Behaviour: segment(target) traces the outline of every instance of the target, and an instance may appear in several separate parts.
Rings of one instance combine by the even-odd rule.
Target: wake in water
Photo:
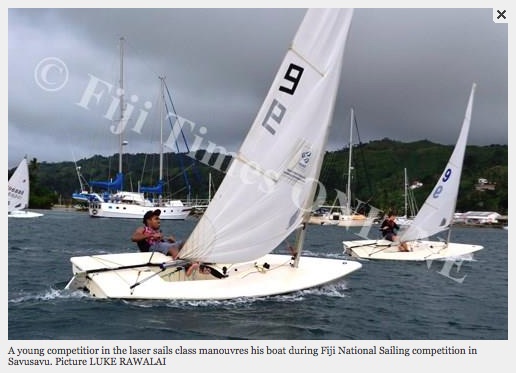
[[[20,294],[15,297],[9,299],[8,302],[11,303],[16,304],[34,302],[42,302],[52,301],[58,299],[75,299],[88,298],[90,297],[81,291],[68,291],[68,290],[52,288],[41,293],[34,293]]]

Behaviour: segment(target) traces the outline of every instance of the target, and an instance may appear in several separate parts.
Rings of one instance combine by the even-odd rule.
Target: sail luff
[[[343,52],[353,10],[333,9],[311,9],[307,13],[286,55],[251,128],[239,151],[234,158],[223,181],[202,217],[181,251],[181,258],[222,263],[232,263],[252,260],[271,252],[303,222],[310,211],[321,166],[338,87]]]
[[[328,72],[327,79],[332,79],[332,73],[337,86],[334,89],[331,99],[332,100],[331,107],[327,121],[324,138],[319,156],[315,173],[317,179],[319,178],[324,158],[324,150],[326,146],[334,110],[338,89],[338,82],[341,74],[343,55],[348,36],[354,10],[350,9],[346,13],[342,22],[343,26],[341,30],[343,39],[341,48],[335,56],[333,69]],[[298,228],[300,230],[296,240],[296,247],[295,249],[297,254],[294,262],[294,266],[297,267],[304,247],[304,242],[306,235],[307,226],[313,207],[312,206],[317,188],[318,182],[314,179],[312,182],[312,189],[305,201],[305,204],[303,210],[302,227]]]
[[[461,130],[458,139],[451,156],[445,168],[433,190],[427,198],[412,223],[406,231],[400,234],[400,241],[410,241],[429,237],[448,228],[452,221],[456,205],[460,183],[464,157],[470,125],[476,84],[473,84],[469,98]]]

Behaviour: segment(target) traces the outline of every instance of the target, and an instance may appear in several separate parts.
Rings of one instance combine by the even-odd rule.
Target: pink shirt
[[[143,234],[158,234],[161,232],[158,230],[156,230],[147,226],[145,226],[144,229]],[[145,239],[149,245],[155,245],[153,244],[158,243],[162,240],[156,238],[150,237]]]

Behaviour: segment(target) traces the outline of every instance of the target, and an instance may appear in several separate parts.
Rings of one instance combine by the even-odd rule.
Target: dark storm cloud
[[[195,124],[189,139],[204,127],[203,145],[211,143],[229,151],[236,151],[248,130],[304,14],[304,9],[10,9],[8,13],[9,28],[8,89],[9,114],[8,133],[9,166],[14,166],[25,153],[42,161],[58,161],[78,159],[98,154],[108,155],[118,152],[118,138],[109,131],[118,114],[110,112],[110,105],[117,100],[116,89],[119,77],[119,37],[124,36],[124,81],[126,102],[135,108],[128,124],[126,152],[158,152],[159,115],[155,112],[158,107],[159,76],[165,76],[177,114]],[[492,9],[356,9],[346,51],[341,84],[329,148],[342,148],[348,144],[350,106],[355,106],[361,142],[387,137],[402,141],[428,140],[451,145],[457,138],[472,82],[478,83],[469,144],[508,143],[507,124],[507,25],[492,23]],[[96,94],[103,90],[102,96],[87,95],[92,79],[98,82]],[[133,130],[141,113],[148,115],[139,133]],[[66,73],[68,78],[62,88],[57,89]],[[109,92],[106,84],[113,85]]]

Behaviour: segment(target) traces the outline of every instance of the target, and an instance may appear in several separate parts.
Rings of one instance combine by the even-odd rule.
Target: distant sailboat
[[[331,258],[310,257],[301,255],[310,212],[316,189],[339,83],[342,58],[352,15],[351,9],[309,9],[284,59],[260,110],[240,149],[234,158],[219,188],[180,252],[181,260],[174,260],[159,253],[128,253],[71,257],[73,276],[67,289],[86,289],[91,295],[101,298],[143,299],[229,299],[243,297],[259,297],[292,292],[333,282],[361,268],[360,262]],[[290,255],[270,254],[295,231],[297,237],[294,249]],[[200,262],[206,271],[196,270],[189,276],[185,270],[189,262]]]
[[[145,197],[144,192],[149,193],[156,193],[161,196],[164,183],[162,173],[163,163],[162,144],[160,148],[160,179],[157,186],[151,187],[143,187],[137,192],[123,191],[124,177],[122,166],[123,147],[128,144],[123,138],[123,130],[119,135],[119,169],[115,179],[111,181],[91,181],[89,186],[100,188],[106,191],[106,198],[98,199],[99,198],[90,199],[88,211],[91,217],[120,218],[125,218],[142,219],[145,213],[151,209],[161,209],[160,220],[185,220],[190,213],[192,208],[189,206],[185,206],[181,200],[171,200],[165,201],[159,198],[157,202],[151,201]],[[123,44],[124,38],[120,38],[120,92],[123,92]],[[120,94],[120,116],[119,120],[121,123],[127,120],[125,113],[124,94]],[[162,103],[164,99],[164,81],[161,77],[162,90],[161,95]],[[161,131],[163,131],[163,107],[161,113]],[[95,195],[89,192],[88,196]]]
[[[409,186],[408,181],[407,170],[408,169],[404,168],[404,215],[396,217],[396,223],[400,226],[406,226],[410,225],[413,221],[415,216],[417,215],[418,209],[417,203],[414,196],[413,190],[418,188],[422,186],[423,184],[419,182],[415,182]]]
[[[88,206],[90,202],[95,201],[102,201],[102,197],[100,195],[89,190],[89,186],[81,172],[81,166],[77,166],[77,164],[74,159],[75,167],[80,187],[80,192],[76,192],[72,194],[72,199],[77,202],[76,209],[81,210],[88,210]]]
[[[483,249],[481,245],[454,243],[450,242],[450,229],[453,219],[460,183],[464,157],[470,125],[476,84],[473,84],[460,134],[452,154],[441,176],[412,223],[406,229],[398,234],[400,242],[406,242],[412,251],[401,253],[398,249],[399,242],[392,242],[385,240],[359,240],[343,242],[345,252],[355,257],[370,259],[405,260],[419,261],[441,259],[469,255],[474,252]],[[448,229],[447,239],[440,241],[422,240]]]
[[[21,218],[30,218],[43,216],[44,214],[33,212],[25,209],[28,208],[30,187],[29,182],[29,172],[27,159],[23,158],[8,182],[8,217]]]
[[[345,199],[346,205],[338,205],[335,203],[339,200],[336,198],[333,206],[320,206],[320,208],[327,209],[329,210],[325,213],[321,214],[312,214],[309,223],[319,225],[332,225],[344,227],[361,227],[373,225],[376,216],[367,216],[357,211],[356,210],[363,206],[359,205],[355,210],[351,207],[351,186],[352,172],[353,168],[352,163],[353,133],[353,127],[355,123],[355,118],[354,109],[351,107],[351,113],[349,149],[347,179],[347,185]]]

